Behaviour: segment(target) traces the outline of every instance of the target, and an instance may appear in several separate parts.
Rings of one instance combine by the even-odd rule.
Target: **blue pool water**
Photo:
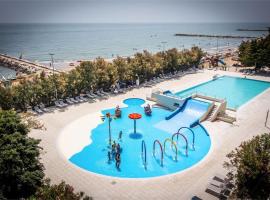
[[[209,81],[201,84],[176,93],[176,95],[182,97],[194,93],[198,92],[198,93],[210,96],[227,100],[227,106],[231,108],[235,108],[236,109],[256,96],[265,90],[270,87],[270,82],[259,81],[255,80],[235,77],[223,76],[217,79]]]
[[[160,141],[163,147],[164,142],[167,138],[171,138],[175,130],[179,129],[181,125],[189,126],[190,121],[181,121],[181,124],[170,123],[170,127],[174,127],[174,130],[163,127],[159,124],[164,121],[166,116],[170,115],[173,112],[156,107],[152,108],[152,116],[146,116],[142,105],[145,101],[141,99],[133,98],[124,101],[127,107],[121,108],[122,112],[122,117],[111,121],[112,140],[116,141],[122,147],[121,156],[121,161],[120,170],[116,169],[114,161],[108,162],[108,136],[108,118],[96,127],[88,136],[92,138],[92,143],[84,148],[81,152],[75,154],[69,159],[72,163],[84,169],[92,172],[109,176],[128,178],[132,178],[155,177],[175,173],[190,167],[200,161],[208,152],[210,148],[211,142],[210,138],[204,128],[199,125],[192,128],[195,135],[195,150],[193,149],[192,144],[193,137],[191,132],[187,128],[181,131],[188,141],[188,157],[185,153],[186,142],[181,136],[178,141],[174,139],[177,145],[177,162],[175,159],[175,148],[168,142],[166,146],[163,163],[161,167],[161,154],[160,147],[156,144],[156,149],[155,158],[153,155],[153,144],[156,139]],[[191,122],[202,115],[201,109],[206,110],[209,104],[203,104],[193,99],[184,110],[170,120],[184,120],[192,118]],[[142,136],[139,138],[130,137],[133,133],[133,120],[129,119],[128,115],[134,112],[141,114],[142,118],[137,121],[137,132]],[[142,156],[141,151],[142,141],[145,141],[146,147],[146,170],[143,164],[144,155]],[[114,109],[102,110],[103,114],[109,113],[114,114]],[[122,139],[118,141],[118,136],[121,129],[123,132]],[[193,110],[191,104],[196,104]],[[200,110],[198,113],[194,112],[198,109]]]

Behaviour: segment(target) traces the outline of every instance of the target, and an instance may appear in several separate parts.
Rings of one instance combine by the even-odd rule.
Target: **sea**
[[[42,63],[48,64],[51,58],[50,53],[54,53],[54,61],[59,63],[80,60],[88,60],[100,57],[111,59],[117,56],[130,56],[137,52],[141,52],[147,50],[152,53],[172,48],[183,49],[198,46],[204,50],[211,52],[220,51],[225,48],[235,48],[240,44],[243,39],[225,39],[194,37],[183,37],[175,36],[176,33],[197,34],[222,35],[243,36],[262,36],[268,33],[263,31],[237,31],[237,29],[267,29],[270,25],[265,23],[192,23],[140,24],[133,23],[131,24],[103,24],[0,24],[0,53],[18,57],[21,55],[25,59]],[[0,67],[0,74],[10,73],[6,68]],[[61,68],[61,65],[56,65],[56,68]]]

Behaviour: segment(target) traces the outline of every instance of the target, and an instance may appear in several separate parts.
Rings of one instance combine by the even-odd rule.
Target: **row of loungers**
[[[88,101],[88,99],[92,99],[92,100],[100,98],[108,98],[110,94],[110,93],[106,92],[102,89],[101,89],[95,92],[91,91],[88,91],[84,94],[82,96],[78,96],[69,98],[64,99],[66,100],[61,100],[61,99],[54,102],[55,106],[58,108],[64,108],[68,106],[69,105],[80,103]],[[161,74],[157,77],[155,77],[151,80],[140,85],[140,86],[145,87],[151,87],[156,84],[168,79],[176,78],[185,74],[186,73],[192,73],[196,70],[192,69],[189,70],[185,72],[179,71],[174,73],[162,74]],[[128,85],[128,86],[124,88],[120,88],[120,87],[112,89],[111,94],[118,94],[125,93],[126,91],[134,88],[138,86],[135,85]],[[37,114],[41,114],[45,112],[51,112],[51,110],[47,108],[45,108],[44,104],[39,104],[41,105],[35,106],[34,105],[33,109]]]
[[[231,192],[232,187],[233,189],[233,184],[231,183],[229,179],[228,180],[225,176],[218,174],[216,174],[211,180],[207,187],[205,191],[210,194],[220,199],[227,199],[229,196]]]

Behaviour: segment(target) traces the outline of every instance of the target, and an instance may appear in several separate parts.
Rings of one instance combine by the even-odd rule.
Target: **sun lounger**
[[[77,101],[77,100],[73,98],[69,98],[72,102],[77,103],[79,103],[79,101]]]
[[[65,107],[58,102],[60,101],[56,101],[54,102],[56,107],[61,108]]]
[[[93,96],[94,98],[98,98],[98,96],[97,95],[93,93],[93,92],[92,90],[89,94]]]
[[[34,109],[35,112],[39,114],[43,114],[43,111],[37,106],[35,106]]]
[[[101,97],[104,97],[105,95],[106,94],[102,94],[100,91],[96,91],[96,94]]]
[[[100,93],[105,94],[103,95],[109,96],[109,93],[106,92],[102,89],[100,89]]]
[[[81,96],[79,96],[79,100],[80,99],[84,102],[88,101],[87,100],[85,97]]]
[[[96,97],[92,95],[88,92],[87,91],[85,95],[87,96],[87,97],[92,99]]]
[[[206,189],[205,191],[210,194],[216,197],[220,198],[222,194],[222,189],[213,185],[209,184]]]
[[[79,102],[84,102],[82,99],[81,100],[79,96],[76,96],[75,99],[76,100]]]
[[[59,100],[59,104],[63,106],[64,107],[68,106],[68,104],[64,103],[63,100]]]
[[[69,99],[71,98],[67,98],[66,101],[67,103],[71,105],[75,103]]]
[[[51,110],[45,107],[45,106],[42,102],[39,106],[42,111],[47,112],[51,112]]]

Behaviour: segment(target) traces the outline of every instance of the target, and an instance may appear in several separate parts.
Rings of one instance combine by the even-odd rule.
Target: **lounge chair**
[[[211,184],[209,184],[206,189],[205,192],[206,192],[218,198],[225,198],[227,197],[223,194],[223,190],[222,189]]]
[[[72,102],[77,103],[79,103],[79,101],[77,101],[77,100],[73,98],[69,98]]]
[[[43,112],[38,106],[34,106],[34,108],[33,108],[35,112],[39,114],[43,114]]]
[[[106,92],[102,89],[100,89],[100,92],[105,95],[108,96],[109,96],[109,93]]]
[[[59,104],[63,106],[64,107],[68,106],[68,104],[64,103],[63,100],[59,100]]]
[[[85,101],[83,100],[78,96],[76,96],[75,99],[76,100],[81,103]]]
[[[96,91],[96,94],[101,97],[105,97],[105,94],[101,93],[100,91]]]
[[[71,105],[75,103],[69,99],[71,98],[67,98],[66,101],[67,103]]]
[[[42,102],[39,106],[42,111],[45,112],[51,112],[51,110],[45,107],[45,106]]]
[[[92,90],[89,94],[93,96],[94,98],[98,98],[98,96],[97,95],[93,93],[93,92]]]
[[[89,98],[94,99],[96,97],[92,95],[91,96],[90,92],[86,92],[85,96],[87,96]]]
[[[85,97],[81,96],[79,96],[79,100],[80,99],[84,102],[88,101],[87,100]]]
[[[54,103],[56,107],[61,108],[63,108],[63,106],[57,101],[54,102]]]

